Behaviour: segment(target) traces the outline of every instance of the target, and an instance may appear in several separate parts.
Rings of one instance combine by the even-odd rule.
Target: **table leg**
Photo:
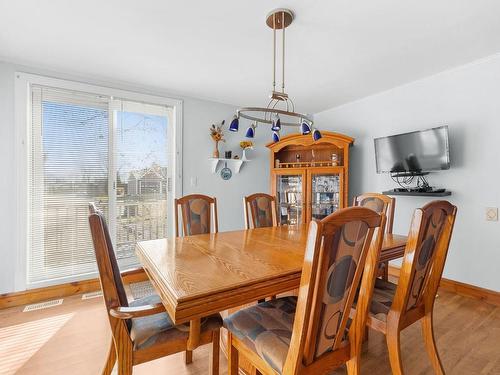
[[[191,364],[193,360],[193,352],[190,350],[185,350],[184,352],[184,356],[185,364]]]
[[[383,272],[382,279],[386,281],[388,281],[389,277],[389,263],[388,261],[383,263]]]
[[[201,323],[200,319],[195,319],[190,321],[189,337],[188,338],[187,345],[187,349],[189,350],[193,350],[197,348],[199,346],[201,330]]]

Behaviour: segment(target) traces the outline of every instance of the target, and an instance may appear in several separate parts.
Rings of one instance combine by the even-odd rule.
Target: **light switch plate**
[[[486,215],[486,221],[498,221],[498,208],[496,207],[486,207],[485,213]]]

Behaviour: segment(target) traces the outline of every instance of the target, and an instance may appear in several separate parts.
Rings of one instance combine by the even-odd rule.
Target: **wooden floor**
[[[23,313],[21,307],[0,311],[0,374],[74,375],[87,374],[99,374],[111,336],[101,297],[83,301],[79,295],[65,299],[63,305],[42,310]],[[469,298],[441,291],[436,304],[435,322],[438,345],[448,375],[467,375],[500,374],[500,308]],[[208,348],[202,347],[195,351],[193,364],[184,366],[181,355],[172,356],[136,367],[134,374],[158,374],[193,375],[208,373]],[[407,375],[433,374],[423,346],[419,323],[402,332],[403,360]],[[381,334],[370,332],[370,339],[364,350],[362,373],[372,375],[382,375],[391,374],[384,339]],[[226,374],[227,362],[221,357],[221,374]],[[345,374],[345,369],[340,369],[333,374]]]

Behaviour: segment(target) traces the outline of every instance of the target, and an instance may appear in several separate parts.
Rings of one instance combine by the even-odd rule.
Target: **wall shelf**
[[[419,196],[438,197],[449,196],[452,194],[451,191],[437,192],[426,192],[406,191],[396,191],[390,190],[388,191],[384,191],[383,194],[388,195],[396,195],[415,196]]]
[[[209,160],[211,164],[211,169],[212,173],[216,173],[219,169],[219,167],[225,163],[227,163],[227,166],[237,174],[239,173],[242,166],[245,162],[250,162],[251,160],[234,159],[216,158],[209,158]]]

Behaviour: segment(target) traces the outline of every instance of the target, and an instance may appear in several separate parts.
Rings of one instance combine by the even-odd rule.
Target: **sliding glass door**
[[[114,215],[110,219],[116,240],[116,247],[117,257],[124,266],[136,266],[136,260],[134,254],[135,243],[139,241],[166,237],[168,232],[168,209],[169,190],[168,159],[168,124],[171,117],[168,108],[125,101],[118,101],[113,103],[116,109],[113,110],[114,146],[115,151],[110,174],[111,181],[109,196],[114,198],[110,200],[110,206]]]
[[[173,227],[173,204],[172,181],[176,160],[173,148],[174,122],[174,108],[164,105],[147,103],[103,95],[32,84],[30,88],[30,117],[31,123],[29,148],[28,193],[27,287],[34,287],[93,277],[97,271],[88,223],[88,203],[93,202],[103,211],[107,219],[119,264],[122,269],[132,268],[138,265],[134,250],[136,241],[168,237]]]

